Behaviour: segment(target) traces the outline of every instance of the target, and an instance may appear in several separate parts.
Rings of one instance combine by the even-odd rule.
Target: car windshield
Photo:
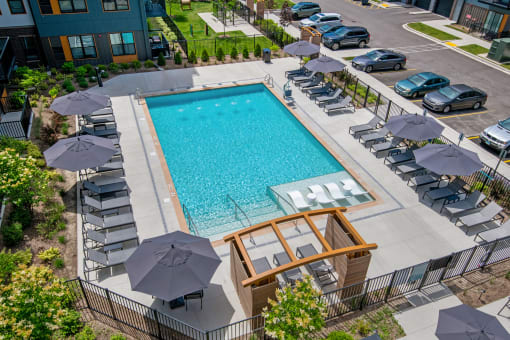
[[[317,21],[321,16],[317,14],[314,15],[309,18],[311,21]]]
[[[375,60],[382,55],[381,54],[381,53],[377,51],[372,51],[368,53],[365,56],[373,60]]]
[[[298,4],[300,3],[297,4],[293,6],[292,5],[292,9],[299,9],[303,6],[305,5],[303,4]]]
[[[408,78],[408,80],[412,83],[417,86],[422,86],[426,81],[427,80],[419,75],[414,75]]]
[[[331,26],[327,24],[325,25],[322,26],[322,28],[321,26],[319,30],[325,32],[329,30],[330,28],[331,30]]]
[[[333,32],[336,34],[340,36],[343,36],[347,31],[348,30],[344,27],[341,27],[337,29]]]
[[[510,118],[507,119],[502,121],[499,121],[498,125],[504,128],[505,129],[510,131]]]
[[[445,96],[449,99],[454,99],[458,96],[459,92],[450,87],[444,87],[439,90],[440,93]]]

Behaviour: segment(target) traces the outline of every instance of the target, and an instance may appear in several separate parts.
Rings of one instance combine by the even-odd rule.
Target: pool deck
[[[373,277],[473,246],[473,235],[477,230],[470,230],[469,235],[422,202],[421,198],[384,164],[347,133],[350,125],[366,123],[373,115],[364,109],[334,116],[328,116],[293,86],[294,109],[299,118],[340,157],[343,165],[377,199],[375,204],[348,209],[346,215],[367,243],[377,243],[379,247],[374,252],[367,277]],[[140,101],[134,97],[138,88],[144,94],[166,93],[172,90],[197,89],[262,81],[266,73],[274,77],[274,92],[281,94],[285,80],[284,71],[297,68],[297,58],[281,58],[267,64],[260,61],[124,75],[105,82],[104,87],[90,90],[110,95],[120,134],[120,142],[123,151],[126,179],[131,191],[131,202],[140,240],[181,229],[179,215],[175,205],[176,195],[168,185],[146,115]],[[192,303],[187,313],[183,308],[171,310],[146,294],[131,291],[127,273],[120,271],[111,276],[106,272],[100,272],[96,283],[118,293],[148,305],[201,329],[212,329],[245,318],[230,277],[228,245],[218,245],[215,249],[223,261],[205,292],[203,311],[197,302]],[[476,150],[483,161],[493,167],[498,160],[471,142],[463,142],[463,146]],[[82,274],[81,228],[78,235],[78,272]],[[381,86],[379,90],[409,110],[398,96]],[[456,132],[447,127],[444,133],[448,136],[455,136]],[[503,166],[501,172],[510,172]]]

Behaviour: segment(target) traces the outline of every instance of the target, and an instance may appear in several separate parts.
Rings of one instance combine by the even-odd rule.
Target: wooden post
[[[256,14],[258,18],[263,19],[264,17],[264,1],[262,1],[258,0],[256,4]]]
[[[247,0],[247,6],[250,10],[250,15],[254,10],[254,0]]]

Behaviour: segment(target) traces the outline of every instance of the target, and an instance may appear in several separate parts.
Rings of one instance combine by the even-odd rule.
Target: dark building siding
[[[0,36],[9,37],[13,48],[16,59],[16,64],[21,65],[37,66],[40,64],[44,64],[45,60],[43,52],[40,44],[38,39],[38,35],[37,31],[35,27],[16,27],[0,28]],[[25,52],[23,45],[23,37],[34,37],[36,42],[35,53],[37,57],[33,58],[28,58]]]

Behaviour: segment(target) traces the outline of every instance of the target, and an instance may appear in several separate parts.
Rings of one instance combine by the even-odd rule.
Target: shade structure
[[[176,231],[168,234],[144,240],[137,249],[128,259],[125,263],[132,289],[138,291],[153,295],[165,301],[169,301],[198,290],[205,288],[209,283],[221,261],[208,239],[188,234],[180,231]]]
[[[87,115],[104,108],[109,105],[109,98],[110,97],[90,92],[77,91],[61,97],[56,98],[51,105],[50,109],[62,115]]]
[[[483,167],[483,164],[476,153],[470,151],[453,144],[427,144],[427,145],[417,150],[413,151],[417,164],[437,174],[461,176],[468,176]]]
[[[48,166],[73,171],[99,166],[104,164],[110,160],[117,151],[111,139],[88,135],[84,135],[60,140],[44,152],[44,156]]]
[[[301,40],[294,43],[284,46],[284,52],[285,52],[292,55],[299,56],[308,56],[319,53],[320,49],[320,46],[311,43],[307,41]]]
[[[440,137],[444,127],[432,118],[415,114],[404,114],[406,115],[395,116],[391,117],[385,125],[393,135],[415,141],[423,141]]]
[[[497,340],[510,339],[510,335],[501,324],[496,317],[487,314],[469,306],[463,304],[458,306],[446,309],[440,310],[438,323],[435,335],[442,340]]]
[[[311,60],[304,65],[308,70],[313,71],[325,73],[336,72],[341,71],[345,68],[345,64],[344,64],[337,60],[327,56],[321,56],[321,57]]]

